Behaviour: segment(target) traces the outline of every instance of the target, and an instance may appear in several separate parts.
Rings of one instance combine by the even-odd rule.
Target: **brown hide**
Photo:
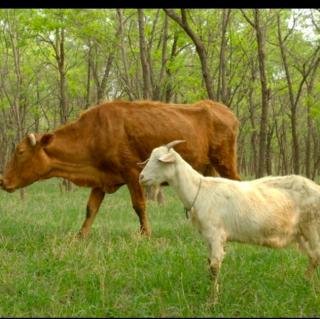
[[[141,168],[136,164],[147,159],[154,148],[175,140],[186,140],[186,142],[176,146],[177,151],[197,170],[206,175],[211,175],[214,169],[222,176],[233,179],[239,179],[236,166],[236,144],[239,122],[233,113],[224,105],[208,100],[204,100],[194,104],[166,104],[158,102],[146,101],[130,102],[117,100],[95,106],[82,113],[78,120],[61,127],[49,134],[36,135],[36,146],[33,139],[27,137],[17,146],[15,154],[9,163],[0,182],[3,189],[9,191],[26,186],[40,179],[44,179],[56,176],[65,178],[80,186],[92,187],[92,191],[88,202],[86,219],[80,232],[82,236],[86,236],[103,199],[105,193],[113,193],[121,186],[126,184],[130,192],[132,203],[140,221],[141,231],[150,235],[150,229],[145,209],[145,199],[138,178]]]

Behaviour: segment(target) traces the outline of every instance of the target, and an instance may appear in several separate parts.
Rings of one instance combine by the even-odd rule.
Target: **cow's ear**
[[[169,152],[169,153],[163,155],[159,158],[159,162],[160,161],[164,163],[173,163],[175,160],[175,156],[173,152]]]
[[[53,140],[54,136],[55,135],[51,133],[47,133],[43,135],[40,140],[40,145],[44,147],[48,145]]]

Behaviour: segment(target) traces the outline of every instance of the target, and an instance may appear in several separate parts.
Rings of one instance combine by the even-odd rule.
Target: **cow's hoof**
[[[85,240],[88,236],[88,234],[86,234],[81,231],[80,231],[76,234],[75,238],[78,240]]]
[[[140,231],[141,235],[142,235],[147,238],[151,238],[151,230],[149,229],[141,229]]]

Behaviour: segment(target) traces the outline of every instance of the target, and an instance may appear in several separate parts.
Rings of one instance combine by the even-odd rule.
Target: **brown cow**
[[[120,187],[126,184],[130,192],[133,207],[140,219],[140,231],[147,235],[151,234],[145,207],[145,196],[138,179],[141,168],[136,164],[148,158],[153,148],[174,140],[183,139],[188,142],[177,146],[177,150],[195,169],[204,174],[211,171],[213,166],[221,176],[233,179],[239,179],[236,166],[236,144],[239,122],[233,113],[224,105],[208,100],[204,100],[194,104],[183,105],[146,101],[139,101],[131,102],[117,100],[92,107],[83,113],[77,121],[64,125],[51,133],[41,134],[30,134],[17,145],[14,156],[8,164],[0,183],[3,189],[9,192],[28,185],[38,180],[54,177],[63,177],[80,186],[92,187],[87,206],[87,215],[80,232],[81,236],[86,237],[106,193],[113,193]]]

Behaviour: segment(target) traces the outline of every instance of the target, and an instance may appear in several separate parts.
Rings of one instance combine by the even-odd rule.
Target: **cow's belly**
[[[121,186],[125,185],[125,183],[120,183],[122,184],[113,184],[105,185],[102,187],[103,191],[110,194],[111,193],[113,193],[117,191]]]
[[[89,174],[81,174],[79,173],[75,174],[71,174],[64,177],[66,178],[78,186],[85,187],[96,188],[101,188],[104,192],[109,193],[114,193],[120,187],[125,184],[125,182],[122,177],[112,172],[101,172],[100,170],[92,169]]]

